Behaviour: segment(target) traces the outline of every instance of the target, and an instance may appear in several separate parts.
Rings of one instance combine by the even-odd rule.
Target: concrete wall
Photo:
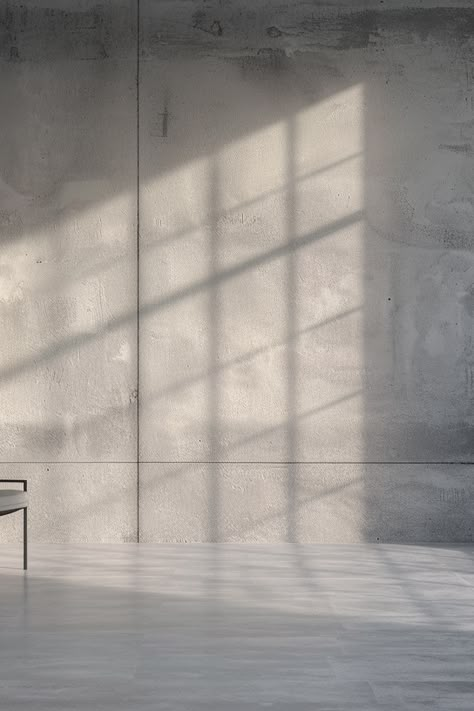
[[[278,2],[202,2],[140,0],[140,42],[137,48],[137,2],[36,2],[0,3],[0,77],[2,96],[0,223],[1,395],[0,472],[30,477],[32,536],[45,541],[134,541],[139,527],[141,541],[471,541],[474,510],[474,257],[473,253],[474,117],[474,9],[469,2],[299,2],[287,7]],[[11,517],[0,522],[2,540],[15,538],[19,524]],[[137,245],[137,185],[140,240]]]

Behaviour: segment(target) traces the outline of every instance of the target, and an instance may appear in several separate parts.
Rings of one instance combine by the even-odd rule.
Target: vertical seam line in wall
[[[136,535],[137,543],[140,543],[140,321],[139,317],[140,301],[140,0],[136,0],[136,118],[136,356],[137,360],[136,365],[136,478]]]

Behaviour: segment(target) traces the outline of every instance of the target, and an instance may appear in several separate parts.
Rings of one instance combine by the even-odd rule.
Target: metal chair
[[[27,506],[28,502],[27,491],[27,480],[21,479],[0,479],[0,483],[10,483],[23,484],[23,491],[16,489],[0,489],[0,517],[23,510],[23,569],[27,571],[27,563],[28,559],[27,554]]]

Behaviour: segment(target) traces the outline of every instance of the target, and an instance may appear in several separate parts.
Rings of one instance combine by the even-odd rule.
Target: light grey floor
[[[226,710],[270,708],[274,711],[409,709],[474,710],[474,549],[468,547],[338,546],[108,546],[82,547],[43,546],[31,548],[31,568],[26,576],[19,570],[21,550],[0,546],[0,709],[45,711],[83,709],[87,711],[173,709],[181,711]]]

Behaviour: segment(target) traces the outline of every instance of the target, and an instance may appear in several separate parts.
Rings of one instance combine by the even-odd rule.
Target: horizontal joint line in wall
[[[415,465],[445,465],[474,466],[474,461],[455,461],[451,460],[443,461],[416,461],[402,460],[398,461],[382,460],[363,461],[359,460],[355,461],[342,460],[338,461],[313,460],[285,461],[270,460],[266,461],[260,460],[256,461],[240,460],[218,460],[214,461],[200,460],[138,460],[99,460],[95,461],[77,460],[69,460],[59,461],[55,460],[43,461],[0,461],[0,465],[18,466],[23,465],[103,465],[111,464],[120,465],[155,464],[176,464],[205,465],[278,465],[282,466],[289,465]]]
[[[348,464],[355,465],[383,465],[381,464],[397,465],[474,465],[474,461],[403,461],[377,460],[371,461],[351,460],[296,460],[292,461],[282,460],[257,460],[253,461],[249,460],[217,460],[213,461],[203,460],[167,460],[163,461],[157,460],[140,460],[140,464],[199,464],[204,465],[208,464],[223,465],[230,465],[234,464],[247,465],[340,465]]]

